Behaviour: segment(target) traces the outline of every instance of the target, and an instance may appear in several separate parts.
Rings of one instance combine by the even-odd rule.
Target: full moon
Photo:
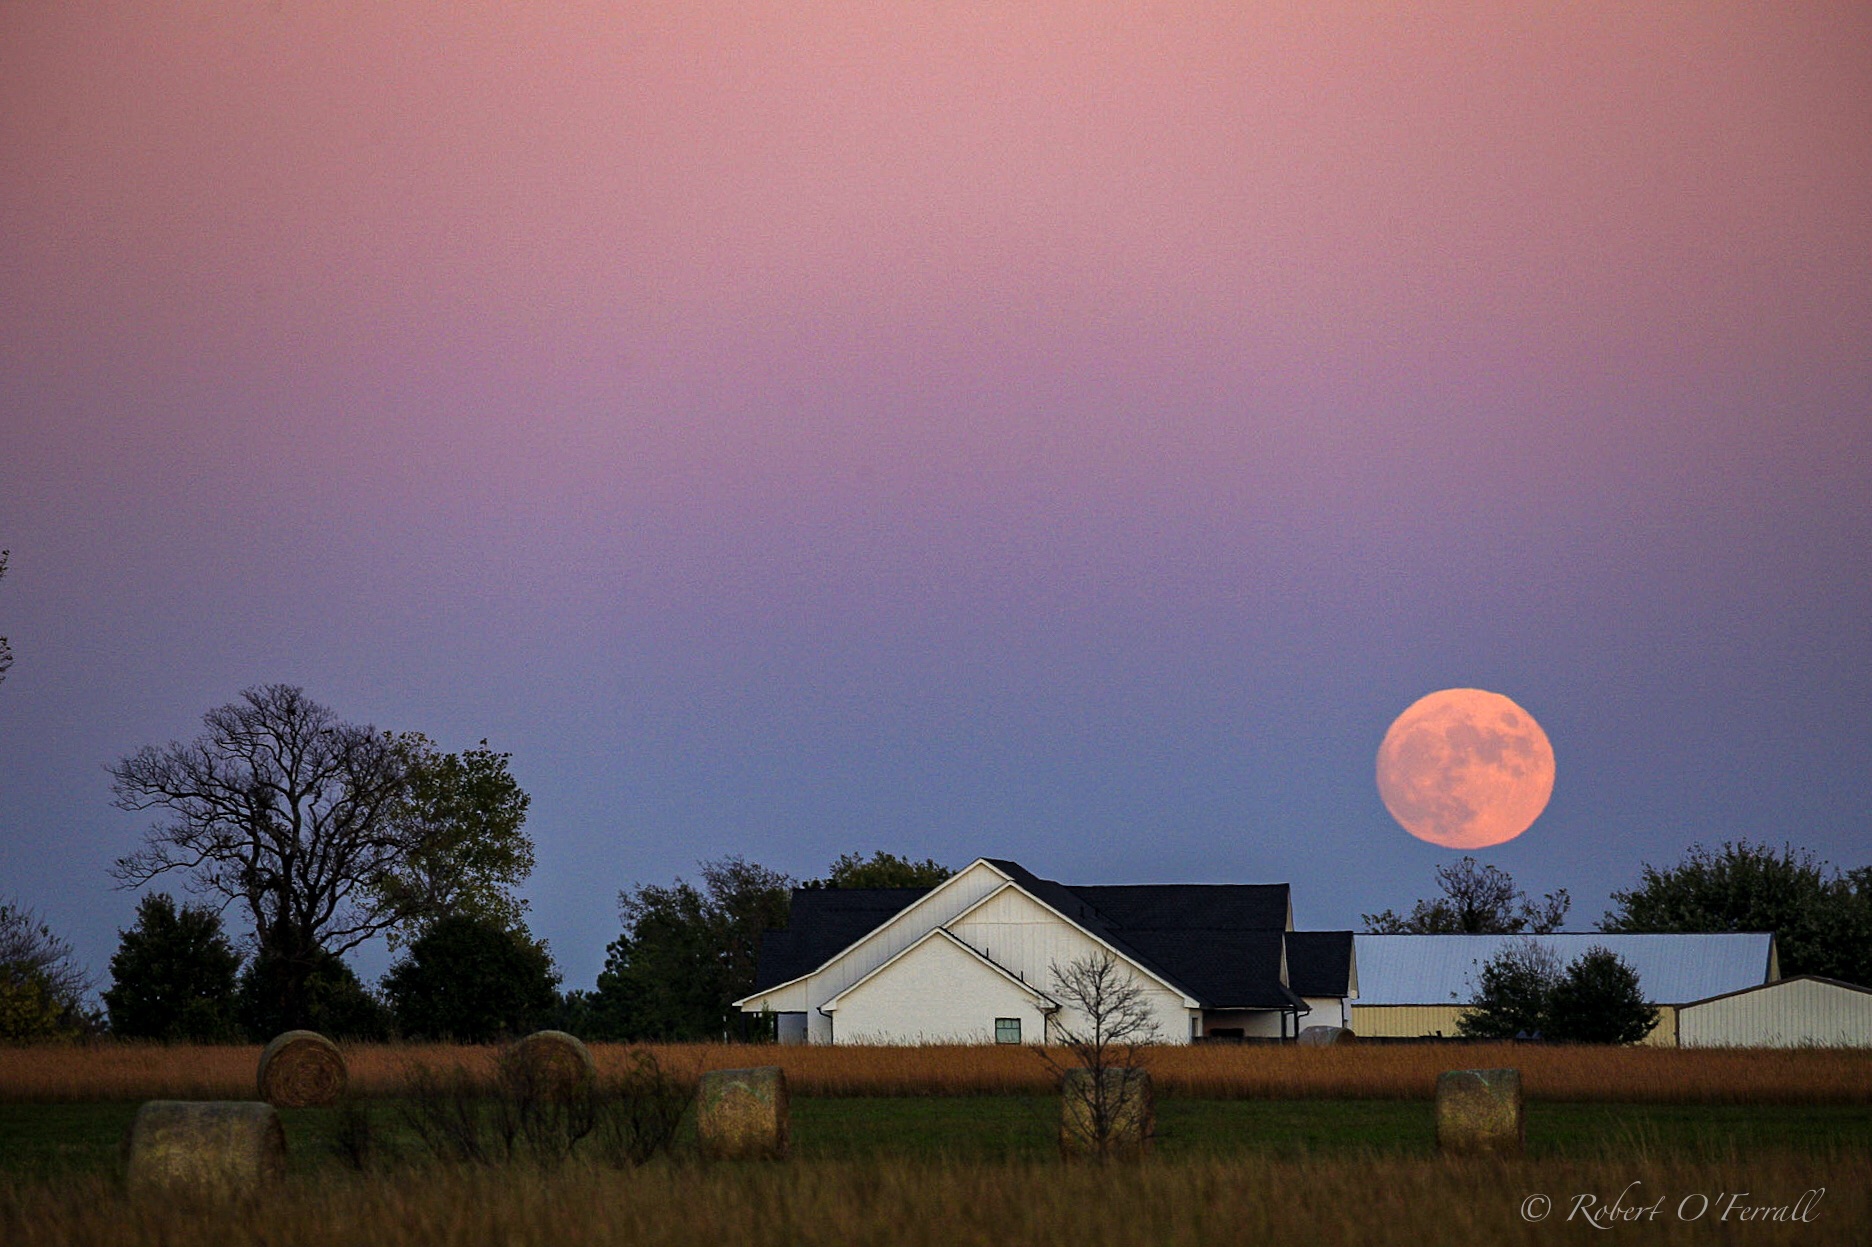
[[[1543,813],[1551,795],[1555,774],[1554,753],[1546,734],[1530,714],[1506,696],[1471,687],[1435,691],[1407,707],[1385,734],[1377,755],[1377,784],[1383,802],[1392,815],[1413,837],[1449,848],[1468,849],[1500,844],[1521,835]]]

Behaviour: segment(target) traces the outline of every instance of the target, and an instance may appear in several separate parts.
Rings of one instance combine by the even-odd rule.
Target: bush
[[[1627,963],[1602,946],[1589,949],[1569,966],[1565,975],[1554,987],[1548,1002],[1548,1037],[1562,1041],[1627,1045],[1643,1039],[1657,1024],[1658,1010],[1641,995],[1638,975]]]
[[[1467,1011],[1458,1020],[1458,1033],[1469,1038],[1505,1039],[1542,1036],[1548,1028],[1550,996],[1562,973],[1556,956],[1549,949],[1530,940],[1512,941],[1482,968],[1480,983]]]
[[[1657,1023],[1657,1009],[1644,999],[1636,971],[1605,947],[1591,947],[1563,970],[1554,952],[1530,940],[1512,942],[1484,966],[1477,992],[1458,1024],[1459,1034],[1475,1039],[1543,1038],[1567,1042],[1626,1044],[1643,1039]]]
[[[100,1021],[84,1002],[92,981],[74,962],[70,945],[58,937],[30,910],[11,903],[0,903],[0,1041],[9,1042],[76,1038],[96,1030]]]
[[[236,1015],[241,1027],[253,1042],[265,1042],[290,1029],[311,1029],[334,1039],[381,1040],[389,1037],[390,1013],[364,986],[344,959],[322,950],[312,955],[310,973],[286,965],[283,958],[264,950],[242,972],[236,995]],[[297,1017],[286,1002],[300,989],[306,1005]]]
[[[434,921],[411,945],[406,957],[394,964],[382,983],[395,1021],[404,1037],[479,1043],[534,1031],[549,1021],[562,1002],[555,988],[559,979],[546,948],[527,934],[485,918],[463,915]]]
[[[109,962],[113,985],[103,993],[112,1031],[119,1036],[166,1041],[225,1042],[241,1037],[234,1009],[240,958],[225,937],[218,912],[206,906],[178,905],[168,894],[154,894],[139,901],[136,925],[121,934],[119,949]]]

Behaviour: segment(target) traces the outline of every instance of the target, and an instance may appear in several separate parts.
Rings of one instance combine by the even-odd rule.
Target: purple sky
[[[753,5],[0,5],[0,545],[14,551],[0,613],[19,660],[0,691],[0,892],[39,908],[99,971],[135,906],[104,874],[142,824],[111,809],[104,765],[146,743],[194,735],[201,713],[255,682],[295,681],[350,719],[508,750],[533,803],[539,869],[527,892],[572,985],[589,985],[616,930],[615,893],[730,852],[805,876],[851,848],[965,861],[998,854],[1065,881],[1291,881],[1301,925],[1334,928],[1423,894],[1449,852],[1410,839],[1378,801],[1372,759],[1391,718],[1431,689],[1472,684],[1509,695],[1540,719],[1559,759],[1553,804],[1527,835],[1485,855],[1536,891],[1569,886],[1581,928],[1648,862],[1675,862],[1695,839],[1791,840],[1843,865],[1872,861],[1872,15],[1864,5],[1598,7],[1031,4],[833,5]]]

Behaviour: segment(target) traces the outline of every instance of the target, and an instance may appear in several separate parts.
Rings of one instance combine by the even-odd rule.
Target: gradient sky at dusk
[[[1470,684],[1510,695],[1544,724],[1559,762],[1548,814],[1490,859],[1536,890],[1571,887],[1580,929],[1648,862],[1675,862],[1695,839],[1787,840],[1846,865],[1872,862],[1872,16],[1868,5],[680,4],[56,4],[0,3],[0,546],[13,550],[0,616],[18,659],[0,692],[0,892],[37,907],[100,972],[135,904],[105,877],[144,824],[110,808],[106,764],[146,743],[194,735],[202,712],[260,681],[297,682],[348,718],[506,750],[534,802],[533,918],[575,986],[589,985],[617,928],[615,893],[729,852],[806,876],[852,848],[965,861],[997,854],[1067,882],[1291,881],[1300,925],[1337,928],[1425,893],[1448,852],[1407,837],[1378,800],[1372,760],[1390,719],[1429,690]]]

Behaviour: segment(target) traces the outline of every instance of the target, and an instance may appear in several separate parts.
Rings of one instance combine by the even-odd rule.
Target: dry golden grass
[[[1642,1157],[1566,1162],[1461,1162],[1370,1158],[1156,1162],[1120,1166],[887,1161],[848,1163],[659,1164],[636,1170],[442,1169],[398,1177],[300,1179],[246,1202],[134,1201],[107,1178],[55,1183],[0,1183],[0,1241],[11,1247],[203,1247],[253,1243],[281,1247],[367,1242],[375,1247],[541,1247],[820,1244],[926,1247],[1016,1243],[1125,1247],[1144,1242],[1179,1247],[1229,1242],[1387,1243],[1516,1245],[1595,1236],[1573,1210],[1577,1196],[1658,1208],[1658,1215],[1631,1232],[1647,1243],[1861,1242],[1872,1219],[1872,1186],[1863,1182],[1864,1156],[1813,1157],[1774,1154],[1729,1161],[1648,1160]],[[1698,1200],[1746,1190],[1748,1207],[1790,1206],[1816,1188],[1826,1188],[1805,1222],[1738,1221],[1735,1208],[1700,1209]],[[1536,1194],[1553,1201],[1548,1217],[1530,1222],[1522,1211]]]
[[[1819,1049],[1787,1050],[1548,1047],[1532,1045],[1353,1045],[1323,1048],[1271,1045],[1165,1047],[1151,1053],[1150,1067],[1160,1095],[1223,1098],[1431,1098],[1439,1072],[1457,1068],[1519,1067],[1531,1099],[1671,1103],[1872,1104],[1872,1050]],[[1045,1094],[1053,1089],[1053,1077],[1030,1049],[992,1046],[868,1047],[793,1047],[729,1045],[654,1045],[665,1070],[690,1077],[712,1068],[779,1064],[796,1095]],[[0,1101],[130,1100],[154,1098],[252,1098],[260,1047],[104,1044],[0,1049]],[[346,1048],[352,1090],[367,1096],[396,1095],[412,1067],[467,1070],[492,1077],[496,1048],[443,1045],[359,1045]],[[601,1072],[621,1072],[632,1048],[623,1045],[592,1045]]]

